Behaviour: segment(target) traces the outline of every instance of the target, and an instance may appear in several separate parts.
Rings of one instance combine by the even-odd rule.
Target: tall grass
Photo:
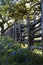
[[[14,42],[12,38],[8,37],[0,37],[0,65],[43,65],[43,60],[42,56],[32,52],[27,48],[26,48],[20,47],[22,46],[18,43]]]

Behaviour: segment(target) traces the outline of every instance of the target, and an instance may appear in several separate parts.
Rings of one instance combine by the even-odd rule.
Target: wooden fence
[[[25,43],[23,44],[28,44],[29,46],[33,46],[35,44],[33,43],[38,43],[42,41],[43,40],[39,38],[42,38],[42,34],[41,25],[41,18],[38,19],[40,20],[38,20],[34,22],[34,20],[31,24],[27,19],[27,24],[19,24],[21,23],[16,24],[16,23],[7,30],[4,34],[5,35],[12,37],[16,42]],[[37,40],[37,38],[38,38],[38,39]]]
[[[11,37],[17,42],[23,43],[26,44],[24,43],[28,44],[30,49],[37,48],[37,49],[41,49],[42,51],[42,55],[43,53],[43,0],[42,0],[41,5],[41,16],[37,21],[35,16],[34,15],[34,19],[32,23],[29,21],[29,13],[27,13],[27,22],[26,20],[27,24],[19,24],[21,23],[16,24],[16,23],[7,30],[4,34],[5,35],[7,35]],[[34,44],[38,44],[36,43],[42,43],[42,46],[35,46],[34,48]]]

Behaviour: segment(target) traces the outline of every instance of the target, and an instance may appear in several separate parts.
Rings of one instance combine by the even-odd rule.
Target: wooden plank
[[[42,50],[42,46],[32,46],[31,49],[32,50],[36,49],[41,50]]]
[[[28,37],[27,42],[30,50],[31,50],[31,46],[30,43],[31,45],[30,40],[31,40],[30,37],[30,26],[29,17],[29,13],[27,11],[27,29]]]
[[[24,28],[22,28],[21,31],[23,33],[27,30]]]
[[[34,7],[34,23],[37,22],[36,19],[36,9]]]
[[[33,38],[38,38],[42,36],[41,32],[40,34],[35,35],[31,36],[31,40],[35,39]]]
[[[23,35],[25,36],[21,36],[24,38],[28,36],[29,35]]]
[[[30,30],[39,28],[41,26],[41,22],[37,27],[33,26],[35,27],[31,26],[30,29]]]
[[[19,37],[20,35],[19,39],[21,43],[22,36],[21,27],[19,23]]]
[[[27,27],[28,26],[24,24],[20,24],[20,27],[23,28]]]
[[[23,35],[27,34],[27,31],[26,31],[22,33],[25,34]]]
[[[41,33],[39,34],[34,35],[34,38],[37,38],[42,36]]]
[[[15,42],[17,42],[17,38],[16,27],[16,21],[15,23]]]
[[[10,33],[9,33],[12,38],[13,38],[13,25],[10,29]]]
[[[21,42],[26,41],[28,40],[26,39],[22,39],[24,38],[20,39],[23,41]]]
[[[32,31],[31,30],[31,34],[33,34],[39,31],[41,31],[41,25],[40,27]]]
[[[38,43],[42,41],[43,40],[33,40],[34,43],[37,43],[38,41]]]
[[[33,28],[36,29],[40,27],[41,25],[41,23],[36,27]]]
[[[41,19],[41,18],[36,22],[31,23],[31,26],[34,26],[38,24],[39,22],[40,24]]]
[[[13,39],[15,39],[15,23],[13,26]]]

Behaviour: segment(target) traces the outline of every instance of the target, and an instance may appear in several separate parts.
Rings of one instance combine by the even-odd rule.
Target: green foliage
[[[36,16],[40,17],[39,16],[40,12],[40,7],[41,9],[40,2],[39,4],[38,0],[30,0],[32,1],[28,0],[20,0],[20,2],[16,3],[16,1],[14,2],[11,0],[0,0],[1,4],[0,5],[0,13],[2,17],[2,25],[0,22],[1,27],[0,25],[1,29],[3,25],[3,31],[4,29],[4,24],[7,23],[8,28],[10,26],[8,22],[9,20],[14,19],[15,23],[16,22],[21,19],[25,18],[25,20],[27,16],[27,12],[29,12],[29,20],[35,19],[34,18],[34,10],[36,10]],[[27,7],[26,4],[26,2],[30,4],[31,5]],[[24,18],[24,16],[25,16],[25,17]],[[12,23],[13,23],[13,22],[12,21]]]
[[[21,48],[20,44],[19,43],[15,43],[10,37],[0,37],[0,65],[39,65],[37,64],[42,65],[43,65],[42,58],[40,55],[36,55],[36,54],[32,52],[27,49],[25,49]]]

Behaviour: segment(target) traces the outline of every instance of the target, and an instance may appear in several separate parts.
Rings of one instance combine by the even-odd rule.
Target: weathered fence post
[[[30,40],[30,26],[29,17],[29,13],[27,11],[27,28],[28,38],[27,42],[29,47],[29,49],[31,49]]]
[[[19,34],[20,44],[21,42],[21,27],[19,22]]]
[[[15,42],[17,42],[17,37],[16,26],[16,21],[15,23]]]
[[[36,22],[36,9],[34,7],[34,22]]]
[[[43,0],[41,0],[41,21],[42,33],[42,57],[43,55]]]
[[[15,38],[14,33],[15,35],[15,25],[14,23],[13,30],[13,40]]]

